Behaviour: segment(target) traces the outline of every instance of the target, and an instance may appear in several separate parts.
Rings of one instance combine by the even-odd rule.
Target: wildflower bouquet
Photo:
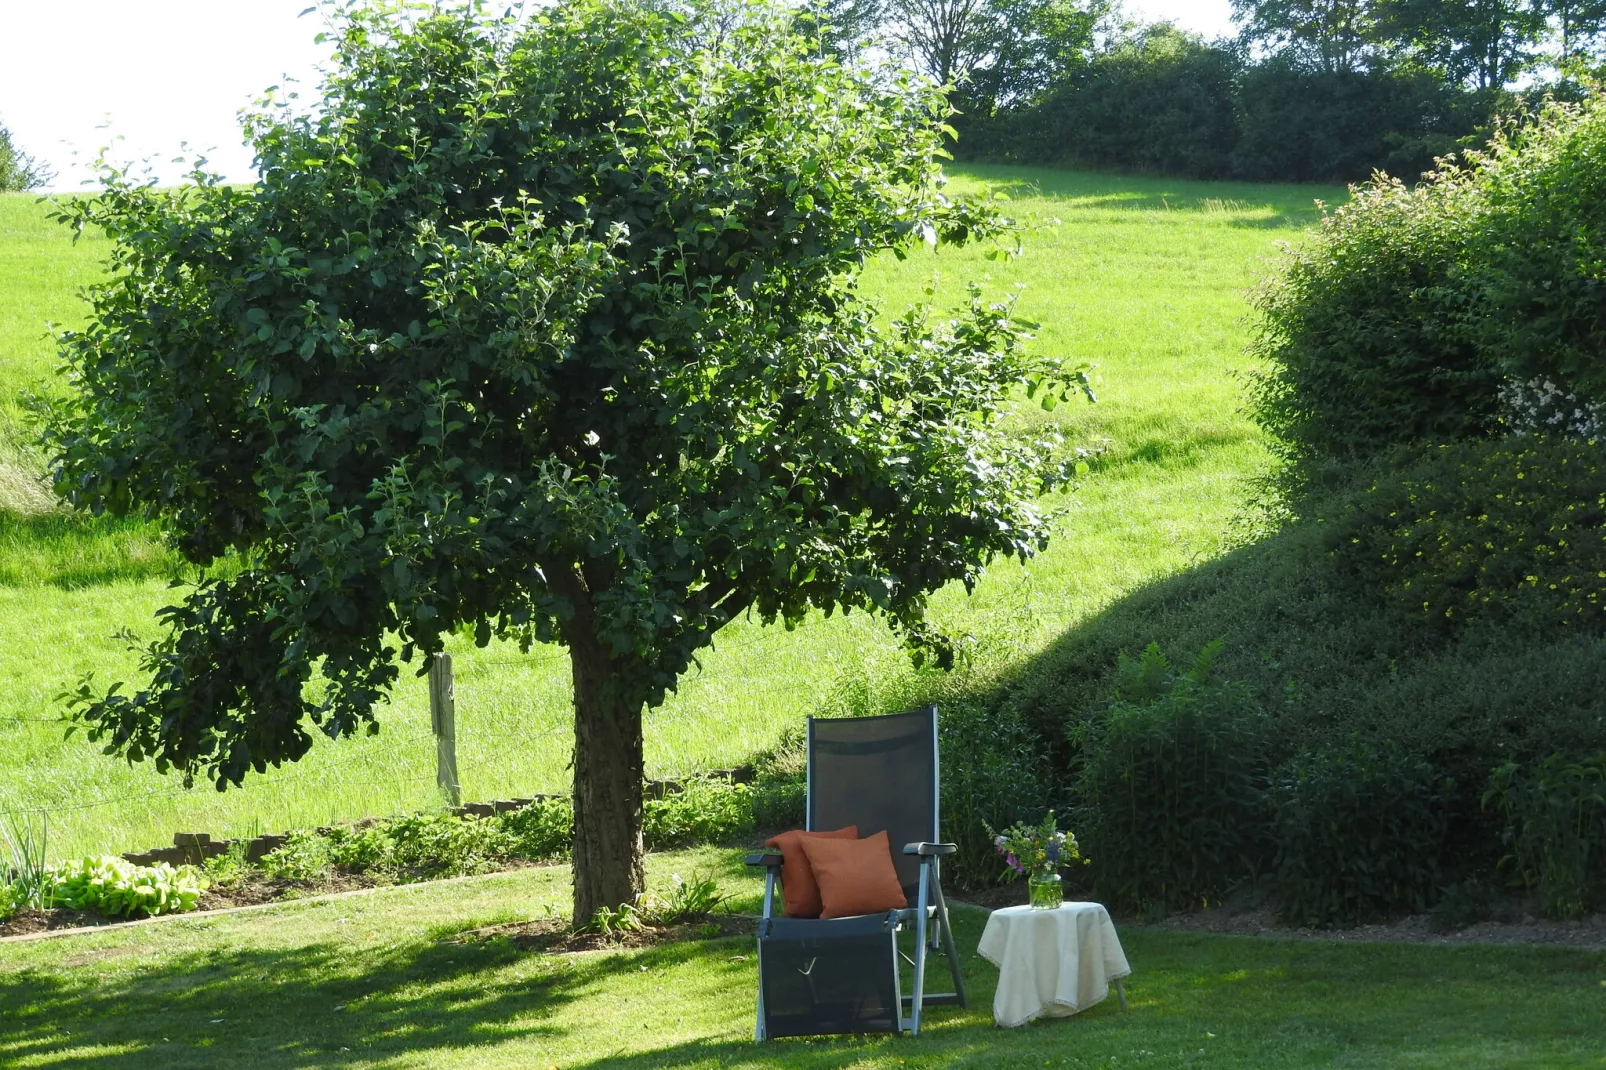
[[[1005,856],[1006,863],[1014,873],[1005,875],[1005,880],[1014,880],[1016,875],[1027,875],[1029,883],[1029,899],[1033,906],[1053,907],[1059,904],[1061,881],[1059,871],[1061,867],[1074,862],[1083,862],[1075,835],[1058,829],[1054,811],[1049,811],[1040,823],[1034,826],[1020,821],[997,834],[987,825],[997,851]]]

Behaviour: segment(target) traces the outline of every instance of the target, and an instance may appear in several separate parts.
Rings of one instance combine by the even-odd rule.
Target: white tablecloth
[[[1004,908],[991,913],[980,942],[979,953],[999,967],[1000,975],[993,1006],[995,1019],[1000,1026],[1015,1027],[1039,1017],[1061,1017],[1082,1011],[1108,997],[1111,983],[1130,975],[1130,968],[1106,909],[1098,903],[1065,903],[1053,910],[1039,910],[1024,906]]]

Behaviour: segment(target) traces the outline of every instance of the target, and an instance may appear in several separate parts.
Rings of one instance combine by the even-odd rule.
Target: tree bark
[[[600,907],[616,908],[635,899],[645,888],[641,815],[644,771],[642,701],[630,697],[634,692],[621,677],[617,663],[595,636],[588,604],[581,606],[565,632],[572,667],[575,711],[573,891],[573,924],[589,924]]]

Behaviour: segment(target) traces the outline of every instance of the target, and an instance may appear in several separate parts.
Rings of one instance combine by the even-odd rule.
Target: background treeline
[[[1606,35],[1606,0],[1233,0],[1238,36],[1211,41],[1164,23],[1140,25],[1124,17],[1118,0],[826,0],[818,10],[842,51],[886,48],[923,73],[954,88],[961,158],[1157,173],[1182,177],[1283,181],[1351,181],[1380,168],[1412,180],[1450,150],[1485,141],[1497,114],[1527,109],[1546,93],[1577,100],[1601,71]]]

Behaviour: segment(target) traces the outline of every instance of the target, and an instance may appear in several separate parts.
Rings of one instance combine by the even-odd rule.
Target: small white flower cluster
[[[1509,380],[1500,388],[1500,399],[1505,411],[1505,419],[1514,434],[1555,434],[1584,439],[1600,437],[1606,418],[1606,406],[1588,402],[1546,378],[1539,377],[1525,382]]]

